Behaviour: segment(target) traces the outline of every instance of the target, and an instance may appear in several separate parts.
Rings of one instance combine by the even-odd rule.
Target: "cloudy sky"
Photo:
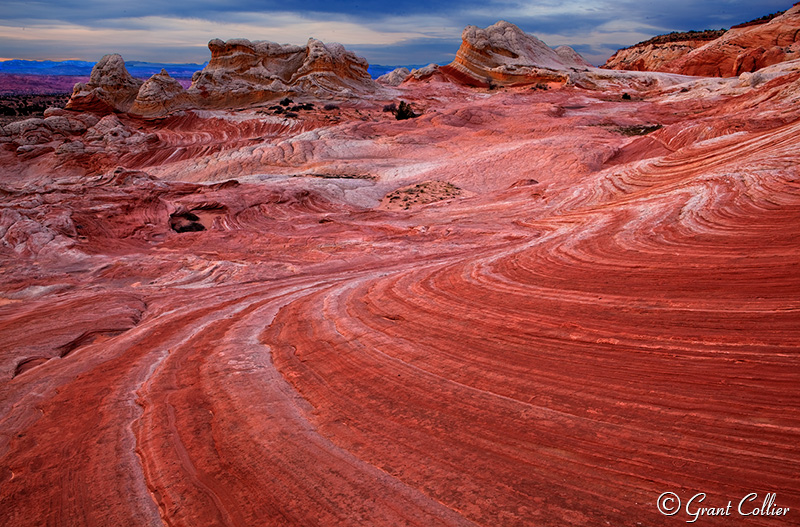
[[[615,50],[665,32],[710,28],[718,29],[791,7],[794,0],[537,0],[526,1],[502,0],[357,0],[349,3],[330,0],[291,1],[201,0],[186,2],[179,0],[44,0],[40,1],[2,0],[0,7],[0,59],[78,59],[96,61],[105,53],[120,52],[126,60],[203,63],[210,57],[206,44],[211,38],[244,38],[302,45],[311,36],[327,42],[339,42],[363,56],[372,64],[394,65],[450,62],[459,46],[461,31],[468,24],[484,27],[504,18],[553,46],[569,44],[595,64],[602,64]]]

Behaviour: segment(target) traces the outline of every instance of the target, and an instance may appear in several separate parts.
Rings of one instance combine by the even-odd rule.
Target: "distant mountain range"
[[[398,68],[405,67],[410,70],[422,68],[428,64],[420,65],[412,65],[390,66],[379,65],[375,64],[368,67],[368,71],[372,78],[377,78],[382,75],[386,73],[390,72]]]
[[[86,61],[73,60],[59,61],[39,61],[14,59],[0,62],[0,73],[24,75],[88,76],[89,76],[95,63]],[[180,79],[190,79],[195,71],[201,70],[206,64],[193,64],[189,63],[179,64],[155,63],[136,61],[126,61],[126,67],[132,76],[139,78],[148,78],[153,75],[160,72],[162,68],[167,70],[172,77]]]
[[[57,61],[41,61],[14,59],[15,60],[0,61],[0,74],[70,76],[89,76],[95,63],[86,61],[75,60]],[[125,65],[132,76],[139,78],[148,78],[164,69],[173,77],[179,79],[190,79],[195,72],[204,68],[207,63],[200,64],[186,63],[179,64],[165,63],[156,63],[137,61],[126,61]],[[370,65],[368,71],[372,77],[376,78],[401,66]],[[404,66],[410,69],[423,67],[417,65],[413,66]]]

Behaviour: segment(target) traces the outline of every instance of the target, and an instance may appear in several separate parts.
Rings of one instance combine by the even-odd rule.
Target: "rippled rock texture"
[[[734,503],[731,517],[702,517],[702,525],[794,526],[800,510],[800,349],[800,72],[785,70],[753,84],[706,78],[664,88],[609,73],[603,89],[469,88],[441,81],[400,85],[392,99],[319,100],[288,115],[265,108],[237,111],[185,110],[161,119],[58,111],[35,121],[22,121],[0,135],[0,521],[2,525],[339,526],[531,526],[664,525],[690,519],[684,512],[667,519],[655,506],[660,494],[673,491],[684,501],[703,491],[709,507]],[[791,509],[787,516],[736,516],[736,503],[750,492],[776,494],[777,505]],[[403,99],[420,117],[398,122],[383,106]]]

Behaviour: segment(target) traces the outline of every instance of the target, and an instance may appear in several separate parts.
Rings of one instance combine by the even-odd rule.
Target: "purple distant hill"
[[[86,61],[73,60],[61,61],[38,61],[14,59],[0,62],[0,73],[23,75],[77,76],[89,76],[95,63]],[[138,61],[126,61],[126,67],[132,76],[144,79],[148,78],[164,69],[173,77],[177,79],[191,79],[193,73],[202,69],[207,64],[200,64],[184,63],[180,64],[160,63],[154,63]]]
[[[43,95],[66,94],[72,93],[74,85],[78,82],[88,83],[89,76],[74,76],[39,74],[12,74],[0,72],[0,96],[27,95]]]
[[[15,60],[0,61],[0,95],[41,94],[56,94],[71,93],[74,85],[78,82],[88,82],[94,62],[74,60],[60,61]],[[185,88],[189,87],[193,73],[202,69],[206,64],[176,64],[129,61],[125,65],[132,76],[142,79],[148,78],[164,69]]]
[[[0,61],[0,74],[72,76],[89,76],[95,63],[86,61],[73,60],[59,61],[39,61],[14,59],[6,61]],[[126,67],[132,76],[144,79],[148,78],[164,69],[173,77],[177,79],[191,79],[193,73],[204,68],[207,63],[200,64],[186,63],[154,63],[138,61],[126,61]],[[374,64],[369,66],[369,72],[374,79],[401,66],[387,66]],[[423,67],[419,65],[404,65],[410,69]]]

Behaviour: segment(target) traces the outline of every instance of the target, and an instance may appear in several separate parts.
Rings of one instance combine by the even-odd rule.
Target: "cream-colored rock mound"
[[[226,42],[216,39],[209,42],[211,59],[206,67],[194,75],[192,85],[187,91],[164,70],[144,82],[129,75],[121,55],[107,55],[94,67],[88,84],[77,84],[66,108],[73,110],[94,112],[102,114],[116,112],[147,116],[161,116],[177,110],[192,108],[211,109],[229,109],[247,107],[289,95],[308,96],[322,99],[359,97],[380,90],[380,86],[368,75],[368,62],[337,43],[326,44],[312,37],[305,46],[283,45],[272,42],[235,39]]]
[[[162,69],[160,73],[154,75],[143,84],[139,90],[133,105],[130,110],[131,114],[151,116],[167,114],[178,109],[188,108],[196,105],[195,98],[185,90],[178,81],[170,76],[166,70]]]
[[[367,72],[368,64],[366,60],[345,49],[340,43],[327,44],[312,38],[305,46],[283,45],[272,42],[236,39],[225,42],[217,39],[208,42],[212,57],[205,69],[195,74],[189,92],[197,96],[204,107],[235,107],[271,99],[291,93],[305,94],[323,98],[351,97],[365,93],[373,92],[379,88]]]
[[[564,48],[558,53],[536,37],[527,34],[515,25],[505,21],[500,21],[484,29],[473,26],[467,26],[462,33],[462,43],[453,62],[441,68],[443,73],[465,84],[475,86],[488,86],[499,85],[508,86],[532,84],[542,82],[568,82],[567,70],[585,67],[589,64],[573,50]]]
[[[92,70],[89,82],[85,84],[79,83],[75,85],[71,98],[67,105],[67,109],[105,113],[113,111],[127,112],[131,108],[143,82],[132,77],[127,70],[123,58],[118,54],[110,54],[102,57],[100,61],[96,63]]]
[[[376,79],[378,83],[390,86],[397,86],[407,79],[411,72],[408,68],[402,67],[396,69],[381,76]]]

